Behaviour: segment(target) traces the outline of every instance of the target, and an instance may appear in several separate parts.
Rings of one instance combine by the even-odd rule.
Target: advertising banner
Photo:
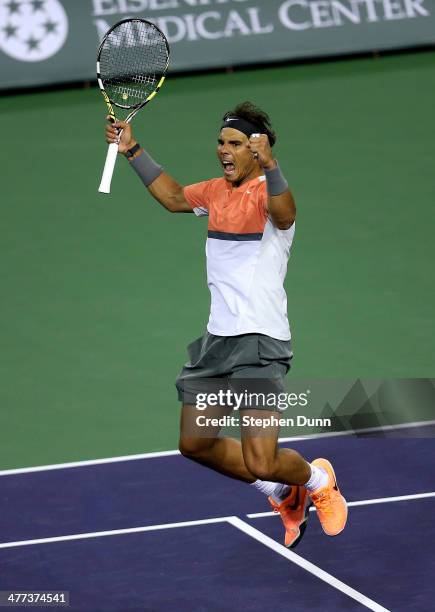
[[[418,46],[435,43],[435,0],[0,0],[0,85],[2,89],[95,79],[95,52],[102,37],[109,27],[121,19],[137,16],[154,22],[164,31],[171,45],[171,71],[186,71],[283,60]]]

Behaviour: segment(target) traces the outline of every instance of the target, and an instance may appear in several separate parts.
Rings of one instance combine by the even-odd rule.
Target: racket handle
[[[106,194],[110,193],[110,187],[118,152],[118,143],[111,143],[108,148],[105,164],[101,181],[98,191]]]

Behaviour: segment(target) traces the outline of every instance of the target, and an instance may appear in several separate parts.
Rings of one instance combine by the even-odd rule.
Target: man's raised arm
[[[274,224],[278,229],[285,230],[289,229],[295,221],[296,213],[296,207],[294,199],[287,182],[281,172],[277,161],[274,159],[268,136],[263,134],[253,134],[250,138],[249,147],[263,169],[266,177],[266,181],[268,196],[268,204],[267,208]]]
[[[153,197],[164,207],[171,212],[177,212],[192,213],[193,210],[184,197],[183,187],[163,170],[137,142],[133,136],[130,124],[120,121],[106,124],[106,142],[110,144],[119,141],[118,146],[118,152],[125,155],[136,172]],[[118,134],[118,128],[123,130],[120,140]]]

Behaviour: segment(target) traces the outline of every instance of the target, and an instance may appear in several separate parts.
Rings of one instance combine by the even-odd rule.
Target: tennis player
[[[273,509],[281,515],[285,529],[285,546],[295,547],[304,533],[310,505],[314,503],[323,531],[333,537],[344,529],[347,518],[347,505],[339,490],[332,464],[324,458],[315,459],[310,465],[297,451],[278,447],[278,427],[269,428],[266,436],[251,428],[242,431],[241,442],[230,437],[218,437],[219,426],[212,423],[205,433],[198,424],[198,415],[218,416],[231,411],[232,406],[228,399],[216,407],[215,395],[205,411],[199,411],[196,401],[200,390],[203,398],[218,386],[236,384],[236,388],[264,382],[268,389],[280,390],[292,358],[286,296],[283,285],[295,226],[296,207],[288,183],[272,151],[276,138],[267,114],[247,101],[224,115],[218,136],[217,153],[222,176],[184,187],[163,170],[134,138],[130,125],[120,121],[106,126],[107,143],[119,142],[118,152],[126,156],[130,164],[152,196],[170,212],[208,216],[207,260],[208,285],[211,293],[211,310],[206,333],[188,346],[189,357],[176,382],[179,398],[182,402],[180,450],[184,456],[226,475],[250,484],[267,496]],[[242,405],[243,414],[269,416],[276,414],[276,407]],[[117,131],[123,129],[120,139]]]

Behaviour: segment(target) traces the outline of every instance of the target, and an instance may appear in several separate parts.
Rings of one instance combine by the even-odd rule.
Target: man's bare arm
[[[296,208],[293,196],[289,189],[282,194],[275,196],[269,196],[267,208],[274,224],[278,229],[285,230],[289,229],[294,223],[296,216]]]
[[[165,208],[171,212],[193,213],[192,209],[184,197],[183,187],[166,173],[161,171],[161,167],[157,166],[153,160],[147,157],[157,170],[151,177],[150,181],[145,181],[148,190],[154,198]],[[106,126],[106,143],[110,143],[118,142],[118,152],[124,154],[138,144],[133,136],[130,124],[120,121],[113,124],[109,122]],[[129,163],[132,163],[137,166],[140,156],[147,155],[141,147],[130,159]],[[119,139],[118,130],[123,130]]]
[[[285,230],[289,229],[294,223],[296,215],[296,208],[293,196],[284,178],[279,171],[278,165],[273,155],[267,135],[255,134],[250,137],[249,147],[265,173],[267,182],[268,194],[268,202],[267,206],[268,212],[274,224],[278,229]],[[277,191],[277,195],[270,195],[270,189],[272,185]]]
[[[187,213],[192,213],[193,210],[184,197],[183,187],[176,182],[171,176],[164,172],[163,172],[148,186],[148,190],[153,197],[164,207],[170,212]]]

